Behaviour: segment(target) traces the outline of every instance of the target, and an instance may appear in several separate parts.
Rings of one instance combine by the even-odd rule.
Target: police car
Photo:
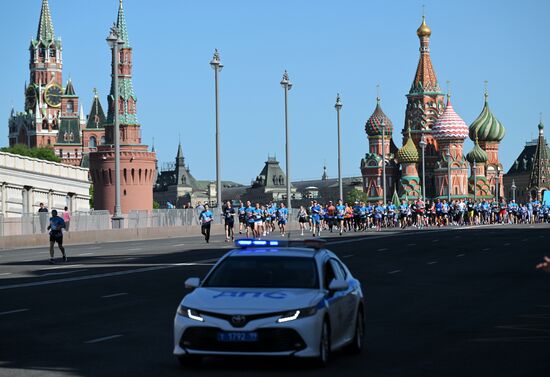
[[[198,364],[204,355],[219,355],[290,356],[315,359],[320,366],[326,365],[332,351],[343,348],[352,353],[359,353],[363,350],[365,315],[363,296],[360,283],[337,256],[325,248],[322,240],[305,240],[300,248],[288,241],[239,239],[235,242],[238,248],[229,252],[219,260],[202,281],[198,278],[189,278],[184,286],[195,289],[183,298],[177,310],[174,322],[174,353],[181,365]]]

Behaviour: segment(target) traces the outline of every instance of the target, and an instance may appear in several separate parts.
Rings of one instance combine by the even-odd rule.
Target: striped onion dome
[[[448,98],[446,108],[441,116],[437,120],[432,129],[432,135],[437,140],[441,140],[466,139],[468,136],[468,127],[461,117],[454,111],[449,96]]]
[[[474,147],[466,156],[466,158],[469,162],[473,164],[474,162],[479,163],[484,163],[488,161],[488,155],[485,150],[484,150],[479,146],[478,139],[476,139]]]
[[[367,121],[365,125],[365,130],[368,136],[382,136],[382,129],[381,125],[384,124],[386,136],[391,136],[393,131],[393,125],[390,119],[386,115],[381,108],[380,103],[380,98],[377,98],[377,104],[375,109],[373,113]]]
[[[397,158],[399,163],[416,163],[420,160],[419,154],[417,148],[412,139],[410,135],[410,129],[408,132],[408,137],[407,141],[403,147],[398,150],[397,154]]]
[[[488,94],[485,92],[485,101],[483,109],[478,118],[469,126],[469,134],[471,139],[475,141],[476,135],[482,141],[500,142],[504,138],[505,132],[505,128],[489,109],[488,100]]]

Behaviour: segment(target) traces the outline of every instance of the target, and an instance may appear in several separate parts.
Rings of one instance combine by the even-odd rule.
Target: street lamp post
[[[120,133],[119,110],[119,102],[118,75],[119,47],[125,43],[119,36],[119,31],[117,27],[113,26],[110,31],[110,35],[105,39],[112,50],[112,69],[113,91],[113,112],[114,132],[115,154],[115,201],[114,214],[112,218],[112,228],[123,228],[124,219],[121,212],[121,194],[120,159]]]
[[[495,191],[495,198],[497,203],[499,203],[499,188],[500,170],[498,166],[497,165],[496,174]]]
[[[424,201],[426,200],[425,183],[425,149],[427,145],[425,136],[423,133],[420,141],[419,144],[421,148],[422,158],[422,196]]]
[[[219,96],[218,77],[218,73],[222,71],[223,65],[220,61],[220,57],[219,53],[216,48],[213,57],[210,64],[213,69],[215,73],[215,116],[216,130],[215,134],[216,154],[216,197],[217,203],[216,205],[220,214],[221,214],[222,205],[221,194],[222,187],[221,183],[220,166],[220,141],[219,118]]]
[[[385,134],[386,126],[384,120],[382,120],[380,126],[382,130],[382,158],[383,178],[383,182],[382,186],[383,192],[383,203],[385,206],[386,202],[386,166],[385,157],[386,153],[385,148]]]
[[[474,194],[473,192],[474,198],[474,204],[476,203],[477,195],[477,164],[475,158],[473,162],[474,178],[473,184]]]
[[[287,71],[285,69],[282,79],[280,83],[284,90],[285,112],[285,133],[286,167],[286,179],[287,187],[286,191],[287,197],[287,207],[290,212],[291,210],[291,188],[290,181],[291,183],[290,172],[290,154],[289,141],[288,118],[288,91],[292,88],[292,84],[289,78]]]
[[[446,158],[447,156],[448,172],[448,201],[450,204],[451,200],[451,178],[452,180],[451,173],[451,158],[450,147],[447,151]]]
[[[338,175],[339,195],[339,199],[343,201],[343,188],[342,184],[341,165],[341,139],[340,116],[340,111],[343,105],[341,104],[339,93],[337,93],[335,108],[337,112],[337,127],[338,149]]]
[[[515,184],[515,180],[513,179],[511,187],[512,193],[512,200],[515,201],[515,199],[516,195],[515,195],[517,187]]]

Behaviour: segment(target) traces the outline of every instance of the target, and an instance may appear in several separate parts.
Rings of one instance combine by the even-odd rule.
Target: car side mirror
[[[193,278],[188,278],[185,282],[185,288],[191,289],[198,288],[200,285],[200,279],[196,277],[191,277]]]
[[[348,289],[349,287],[349,285],[347,281],[342,279],[334,279],[330,282],[329,287],[329,291],[344,291]]]

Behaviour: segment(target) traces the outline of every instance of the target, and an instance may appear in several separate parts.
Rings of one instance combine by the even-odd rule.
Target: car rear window
[[[221,262],[209,276],[204,283],[202,287],[217,287],[221,288],[226,287],[237,288],[299,288],[314,289],[319,287],[316,264],[314,259],[306,257],[248,256],[244,257],[230,257]]]

